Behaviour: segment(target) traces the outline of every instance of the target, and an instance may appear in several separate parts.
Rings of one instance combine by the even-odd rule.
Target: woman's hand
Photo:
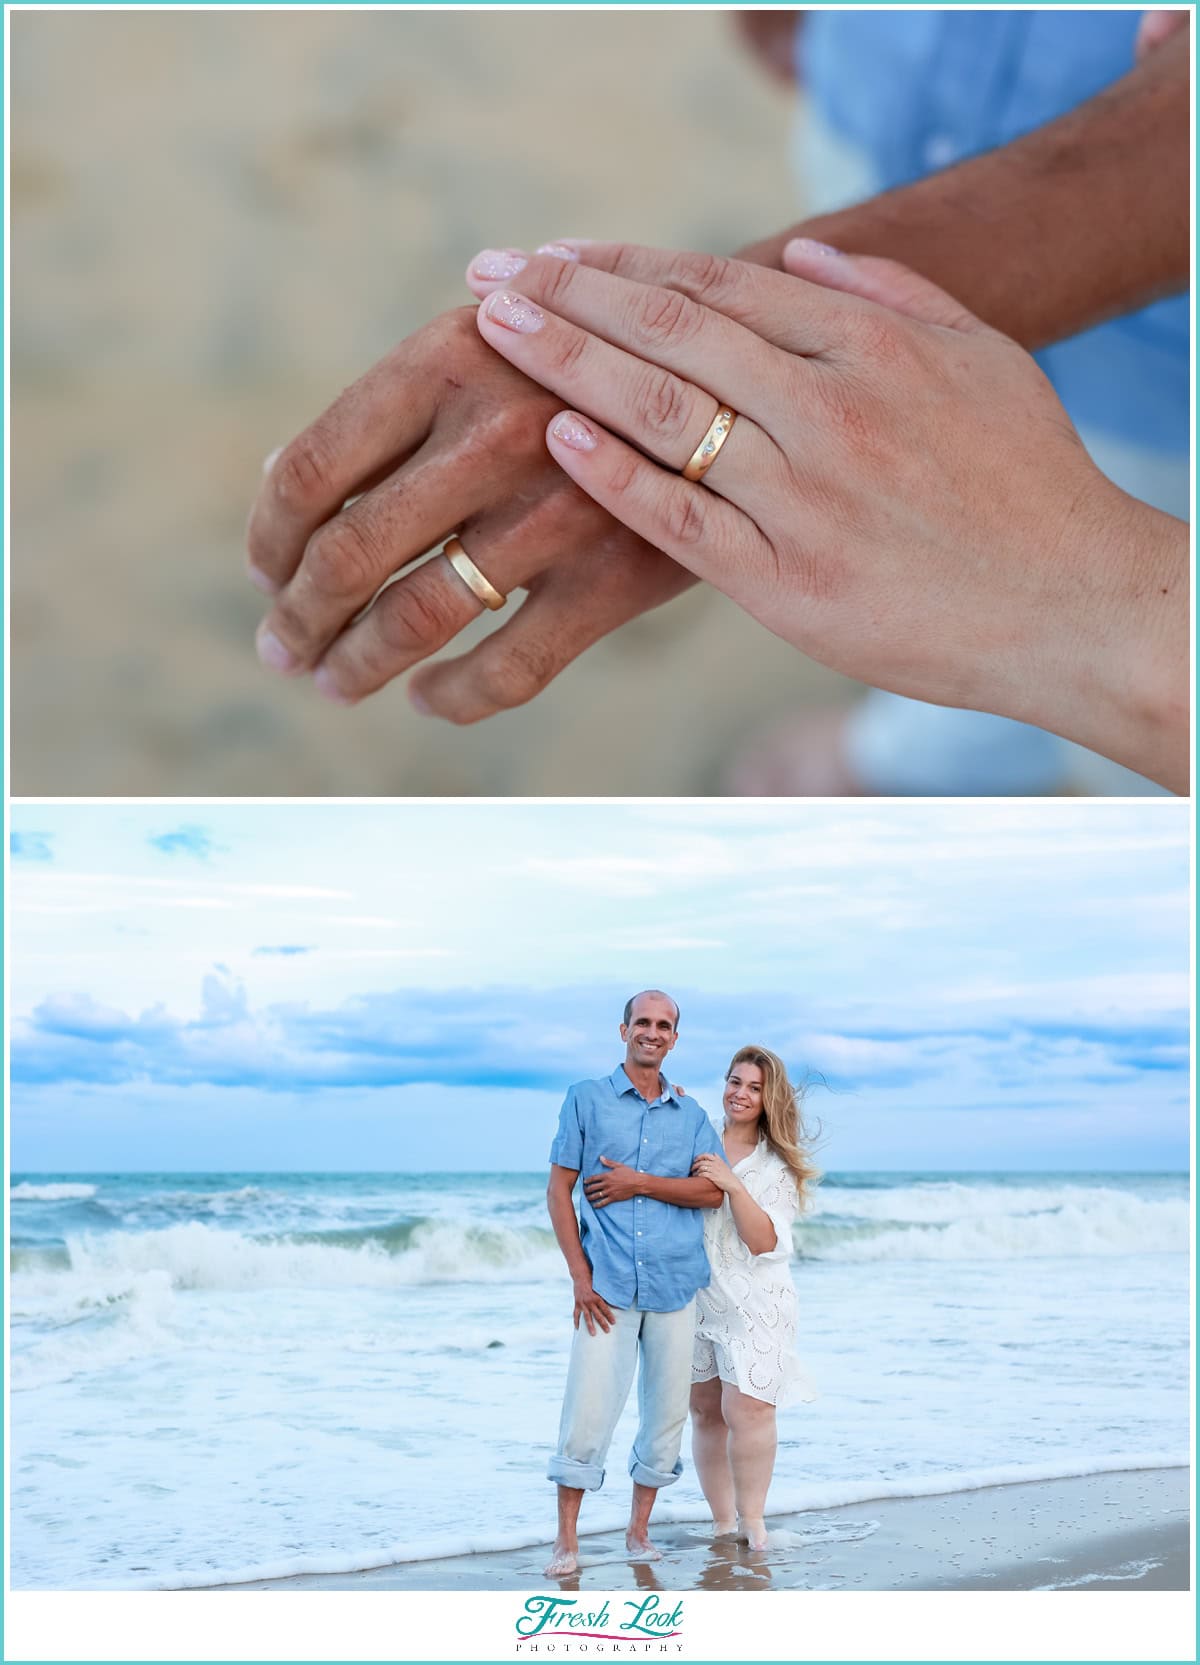
[[[613,245],[579,244],[579,260],[513,255],[502,286],[469,269],[480,333],[504,358],[571,404],[547,428],[548,451],[579,486],[625,525],[727,594],[777,634],[830,667],[880,687],[936,703],[988,710],[1053,728],[1180,790],[1187,784],[1187,528],[1124,495],[1095,469],[1047,380],[1027,354],[919,276],[887,262],[792,243],[785,258],[794,276],[730,260]],[[739,415],[701,484],[680,477],[719,409],[725,400]]]
[[[718,1186],[724,1193],[731,1195],[742,1189],[741,1181],[735,1176],[728,1164],[715,1154],[707,1153],[696,1158],[691,1169],[692,1176],[706,1179]]]

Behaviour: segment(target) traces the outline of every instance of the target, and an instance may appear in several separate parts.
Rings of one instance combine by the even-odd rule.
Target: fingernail
[[[541,329],[545,321],[545,315],[538,307],[524,297],[507,291],[497,291],[485,303],[486,315],[492,320],[518,333],[533,333]]]
[[[830,256],[842,256],[844,251],[833,246],[811,238],[800,237],[790,240],[784,252],[791,251],[797,253],[819,254]]]
[[[432,708],[416,687],[410,684],[407,690],[408,698],[411,705],[419,714],[427,716],[432,714]]]
[[[355,702],[341,690],[328,667],[322,663],[313,674],[313,684],[323,697],[339,705],[347,706]]]
[[[564,412],[555,419],[550,430],[551,435],[561,443],[576,451],[583,452],[592,452],[598,444],[598,435],[583,419],[574,413]]]
[[[514,249],[500,250],[484,249],[475,256],[470,265],[472,276],[489,281],[500,281],[509,279],[521,271],[527,264],[527,257],[522,251]]]
[[[547,255],[569,261],[578,261],[579,257],[578,248],[564,242],[551,242],[539,246],[536,251],[539,255]]]
[[[263,594],[272,595],[278,592],[279,585],[263,571],[252,564],[247,565],[247,577]]]
[[[259,632],[256,641],[257,652],[261,663],[269,669],[284,672],[293,669],[297,663],[295,657],[273,633],[264,629]]]
[[[272,450],[263,460],[261,467],[264,476],[270,472],[275,463],[281,455],[284,448],[280,446]]]

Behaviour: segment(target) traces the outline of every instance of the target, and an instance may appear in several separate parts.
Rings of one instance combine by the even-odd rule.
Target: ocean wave
[[[10,1187],[10,1201],[40,1202],[76,1201],[94,1197],[98,1189],[97,1185],[82,1183],[54,1183],[38,1184],[23,1182],[14,1187]]]
[[[1189,1245],[1189,1204],[1182,1198],[1153,1200],[1110,1189],[1011,1192],[1012,1205],[1005,1210],[988,1194],[984,1208],[944,1206],[943,1218],[926,1217],[926,1224],[897,1217],[896,1210],[882,1211],[879,1221],[812,1216],[800,1221],[795,1232],[800,1255],[822,1261],[997,1260],[1061,1257],[1121,1256],[1154,1253],[1187,1253]]]
[[[898,1224],[945,1224],[966,1218],[1037,1215],[1073,1205],[1107,1207],[1129,1200],[1175,1201],[1179,1198],[1142,1199],[1129,1189],[1097,1184],[1000,1185],[983,1180],[973,1183],[954,1180],[926,1180],[891,1188],[843,1186],[817,1189],[809,1219]]]
[[[168,1324],[176,1302],[169,1278],[160,1270],[150,1270],[127,1277],[120,1286],[65,1278],[13,1280],[11,1314],[15,1325],[32,1319],[43,1332],[48,1325],[51,1333],[14,1341],[12,1355],[12,1386],[15,1391],[40,1390],[101,1369],[122,1367],[174,1343]]]
[[[157,1270],[165,1273],[174,1289],[249,1290],[284,1287],[312,1288],[384,1288],[452,1282],[539,1281],[565,1275],[552,1232],[545,1228],[515,1228],[423,1220],[355,1236],[351,1242],[330,1242],[326,1234],[304,1234],[263,1239],[194,1222],[149,1231],[69,1235],[66,1242],[71,1271],[59,1277],[82,1276],[91,1288],[107,1280],[120,1286],[130,1275]]]

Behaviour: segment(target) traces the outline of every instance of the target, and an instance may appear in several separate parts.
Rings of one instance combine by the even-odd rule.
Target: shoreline
[[[768,1518],[773,1544],[759,1554],[729,1540],[713,1540],[703,1527],[665,1524],[653,1530],[663,1559],[649,1564],[626,1560],[622,1533],[609,1531],[581,1537],[581,1570],[567,1578],[547,1579],[543,1573],[550,1542],[518,1550],[479,1552],[342,1573],[311,1573],[206,1586],[210,1590],[319,1590],[432,1591],[696,1589],[1029,1590],[1058,1588],[1188,1590],[1190,1564],[1190,1469],[1181,1467],[1108,1472],[1065,1479],[1028,1481],[907,1498],[893,1497]]]

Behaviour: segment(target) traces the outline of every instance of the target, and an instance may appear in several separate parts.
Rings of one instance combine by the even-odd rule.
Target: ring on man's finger
[[[683,477],[690,481],[699,481],[710,467],[724,444],[737,418],[737,413],[729,406],[722,404],[705,434],[682,472]]]
[[[467,554],[459,538],[455,535],[448,539],[441,552],[455,571],[483,606],[491,610],[498,610],[504,607],[507,599],[486,577]]]

